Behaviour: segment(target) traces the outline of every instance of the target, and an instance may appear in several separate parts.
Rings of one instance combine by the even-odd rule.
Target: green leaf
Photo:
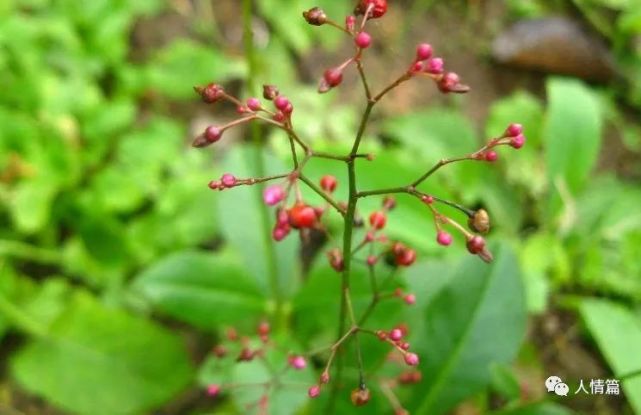
[[[172,255],[160,261],[141,273],[133,283],[133,289],[142,293],[162,312],[175,318],[205,329],[216,329],[219,325],[240,323],[258,314],[266,312],[266,303],[255,283],[245,273],[242,267],[225,256],[194,252],[185,252]]]
[[[620,379],[626,376],[621,385],[621,391],[627,398],[635,413],[641,414],[641,358],[641,354],[637,351],[641,350],[641,319],[624,306],[607,300],[585,299],[580,303],[580,313],[587,327],[616,377]]]
[[[243,186],[231,192],[221,192],[216,194],[219,222],[225,241],[241,255],[246,268],[251,274],[265,293],[270,292],[273,288],[270,275],[275,272],[278,279],[279,289],[286,297],[291,295],[299,288],[297,250],[299,244],[295,231],[283,241],[276,243],[271,239],[271,230],[275,221],[274,210],[263,205],[260,186]],[[281,173],[288,170],[276,159],[260,153],[268,171],[262,173],[257,171],[256,151],[262,151],[250,146],[236,149],[226,156],[225,167],[239,177],[254,177]],[[263,220],[267,221],[269,228],[265,230]]]
[[[516,354],[525,332],[526,315],[525,302],[518,263],[514,254],[506,245],[495,250],[495,262],[489,266],[482,265],[476,257],[468,257],[459,268],[448,286],[441,291],[425,310],[425,332],[418,341],[418,352],[421,357],[424,382],[418,386],[409,407],[412,414],[442,414],[465,398],[477,392],[491,381],[491,368],[493,364],[510,362]]]
[[[327,264],[326,258],[320,257],[313,266],[307,282],[294,298],[293,307],[296,325],[296,332],[301,339],[308,339],[317,340],[319,344],[327,344],[334,340],[335,331],[339,313],[341,285],[340,275]],[[369,277],[364,267],[356,266],[352,269],[351,284],[352,302],[356,317],[359,318],[371,301],[372,295]],[[403,305],[401,301],[390,301],[381,301],[366,323],[370,327],[391,327],[399,323],[398,319]],[[380,287],[389,275],[389,270],[379,267],[377,278]],[[399,279],[395,275],[389,285],[385,288],[385,292],[391,292],[398,284],[395,280]]]
[[[196,85],[205,84],[213,81],[224,82],[234,77],[241,77],[245,72],[246,68],[243,62],[223,54],[219,50],[185,39],[178,39],[159,53],[148,68],[148,86],[172,98],[179,99],[189,99],[195,96],[192,87]]]
[[[573,194],[578,192],[584,185],[597,160],[601,143],[601,134],[603,122],[603,115],[597,98],[593,92],[580,81],[560,78],[552,78],[547,85],[548,102],[547,121],[544,128],[543,138],[546,150],[545,156],[549,182],[557,185],[561,179]]]
[[[168,401],[187,386],[192,376],[192,370],[182,342],[172,334],[150,322],[132,316],[122,311],[105,308],[88,295],[79,293],[51,329],[48,335],[34,340],[13,356],[10,363],[13,375],[21,385],[31,392],[41,396],[62,409],[78,414],[105,415],[129,414],[146,412]]]

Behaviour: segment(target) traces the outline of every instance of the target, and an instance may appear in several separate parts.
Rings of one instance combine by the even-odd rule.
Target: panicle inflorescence
[[[265,184],[262,190],[262,198],[266,206],[273,209],[272,239],[278,243],[297,231],[302,241],[309,241],[312,233],[323,234],[330,243],[325,255],[329,267],[341,275],[341,314],[339,318],[340,336],[331,346],[307,354],[281,350],[287,357],[283,370],[305,370],[317,366],[318,360],[309,360],[314,355],[328,355],[317,382],[307,388],[309,398],[317,398],[329,383],[336,355],[349,340],[360,335],[371,335],[390,345],[390,359],[405,368],[396,378],[382,379],[381,384],[393,397],[392,388],[420,382],[419,355],[410,350],[407,325],[401,324],[389,330],[373,330],[366,327],[369,316],[381,301],[398,301],[413,307],[419,299],[416,294],[405,291],[395,274],[417,262],[417,248],[393,236],[398,234],[394,217],[397,201],[393,194],[406,194],[415,198],[427,211],[433,225],[435,243],[445,248],[455,244],[455,238],[462,238],[467,251],[486,262],[493,259],[484,237],[491,229],[490,215],[484,208],[471,209],[446,199],[420,191],[418,187],[442,167],[455,162],[470,161],[493,163],[499,161],[498,149],[502,146],[520,149],[526,141],[522,125],[509,124],[500,136],[489,139],[479,150],[458,157],[442,159],[419,178],[404,186],[359,192],[354,165],[360,160],[373,162],[374,154],[359,153],[359,146],[372,109],[388,92],[408,81],[416,79],[428,79],[444,94],[469,92],[471,88],[462,82],[458,74],[446,69],[444,60],[429,43],[418,43],[411,59],[395,80],[376,94],[369,85],[362,58],[376,40],[365,30],[369,20],[382,18],[388,11],[387,0],[358,0],[353,13],[345,17],[343,23],[334,22],[319,6],[303,12],[303,18],[312,26],[330,26],[346,34],[353,44],[353,53],[341,62],[322,71],[318,87],[320,94],[341,86],[346,68],[355,67],[363,85],[367,106],[350,152],[346,155],[318,152],[299,136],[293,125],[294,103],[274,85],[263,85],[262,99],[253,96],[242,100],[229,93],[219,84],[213,83],[193,88],[206,104],[229,103],[236,108],[237,118],[221,125],[209,125],[193,141],[193,147],[206,147],[220,141],[228,129],[254,122],[260,122],[283,131],[290,145],[292,170],[270,176],[243,178],[227,173],[209,183],[210,189],[221,191],[240,186]],[[267,321],[261,321],[256,330],[257,339],[239,335],[236,329],[228,329],[225,343],[218,344],[211,350],[216,359],[232,358],[239,363],[261,359],[281,346],[270,338],[271,327]],[[351,304],[349,282],[352,265],[359,261],[368,271],[371,283],[372,297],[368,308],[357,318]],[[307,163],[315,157],[345,163],[348,170],[348,180],[342,183],[330,172],[314,180],[305,174]],[[366,405],[371,398],[359,356],[359,383],[350,396],[354,406]],[[342,245],[333,243],[331,214],[339,215],[344,225]],[[370,212],[359,212],[357,201],[372,196],[383,196],[382,203]],[[243,385],[209,384],[206,391],[209,396],[216,397],[227,389]],[[456,217],[443,213],[442,206],[452,208],[468,220],[465,227]],[[267,391],[254,406],[265,408],[270,404]],[[407,414],[396,399],[390,399],[396,414]],[[267,390],[283,381],[276,378],[262,386]],[[377,273],[389,269],[389,277],[381,281]],[[311,201],[304,188],[318,196]]]

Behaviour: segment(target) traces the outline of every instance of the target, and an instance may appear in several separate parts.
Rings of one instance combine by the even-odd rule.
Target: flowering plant
[[[303,12],[304,19],[312,26],[329,26],[342,32],[352,40],[355,52],[342,62],[324,71],[319,81],[318,93],[327,93],[341,85],[345,71],[354,67],[360,78],[365,98],[365,107],[350,150],[346,155],[317,151],[299,135],[294,125],[295,105],[275,85],[264,85],[262,102],[257,96],[242,100],[228,93],[222,86],[214,83],[194,88],[206,104],[226,102],[236,106],[239,117],[221,126],[210,125],[192,141],[195,147],[207,147],[221,140],[227,130],[243,124],[261,122],[284,131],[288,138],[291,151],[292,169],[277,175],[243,178],[227,173],[209,183],[210,189],[220,191],[242,186],[269,184],[263,191],[263,202],[274,210],[273,241],[280,241],[297,232],[302,240],[308,240],[314,232],[328,234],[326,222],[329,215],[339,215],[343,223],[342,243],[327,248],[327,261],[341,277],[340,306],[337,324],[338,334],[334,343],[322,349],[298,354],[285,349],[286,364],[268,380],[257,385],[265,391],[253,405],[265,412],[269,411],[269,390],[285,386],[280,379],[281,372],[306,369],[311,358],[320,369],[318,381],[308,386],[308,396],[315,399],[330,387],[328,402],[331,408],[341,385],[345,361],[343,351],[348,344],[354,342],[358,380],[351,393],[351,402],[357,406],[366,405],[370,399],[369,383],[359,339],[363,336],[373,336],[389,346],[392,360],[406,367],[391,381],[381,383],[381,388],[397,414],[407,413],[393,392],[395,386],[421,381],[420,358],[406,339],[409,328],[403,323],[391,328],[368,327],[368,319],[381,302],[397,298],[410,306],[416,302],[416,295],[398,288],[390,290],[396,268],[412,266],[417,256],[416,250],[402,241],[390,239],[385,233],[388,216],[396,206],[395,194],[407,194],[417,199],[432,216],[437,244],[447,247],[454,241],[451,232],[460,233],[465,240],[467,251],[490,263],[493,257],[483,236],[490,231],[490,216],[484,208],[474,210],[421,190],[421,185],[440,169],[450,164],[466,161],[492,163],[498,159],[498,148],[505,145],[519,150],[525,143],[522,125],[514,123],[477,150],[465,155],[442,159],[410,183],[396,187],[380,189],[361,189],[358,183],[356,163],[375,163],[375,154],[360,152],[360,146],[374,107],[391,91],[410,81],[429,80],[444,94],[469,92],[470,88],[462,82],[457,74],[446,69],[444,59],[436,55],[430,43],[422,43],[417,46],[414,57],[395,80],[377,92],[371,87],[362,58],[375,40],[366,30],[369,21],[385,17],[388,7],[387,0],[359,0],[353,15],[348,15],[342,24],[333,20],[318,6]],[[226,358],[231,347],[237,349],[236,362],[246,362],[257,358],[269,361],[268,354],[281,352],[283,346],[270,337],[270,324],[265,320],[258,325],[257,342],[230,329],[227,335],[228,344],[219,344],[214,349],[215,357]],[[320,178],[311,178],[304,172],[308,162],[315,158],[332,160],[347,169],[348,200],[337,200],[333,194],[339,185],[337,178],[329,172]],[[371,284],[371,299],[368,307],[358,315],[353,306],[351,283],[354,265],[361,262],[367,269]],[[383,197],[380,209],[370,212],[366,221],[357,208],[359,200],[375,196]],[[214,397],[227,389],[253,386],[237,384],[210,384],[207,392]],[[456,218],[442,213],[438,205],[446,205],[459,211],[466,220],[467,227]],[[306,201],[304,189],[316,193],[325,201],[324,205],[314,206]],[[378,276],[382,269],[390,269],[389,277],[380,280]]]

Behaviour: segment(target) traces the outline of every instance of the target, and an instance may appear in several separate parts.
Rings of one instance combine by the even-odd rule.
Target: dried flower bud
[[[279,91],[277,87],[273,85],[263,85],[263,95],[264,99],[271,101],[275,99],[275,98],[279,96]]]
[[[327,19],[326,13],[320,7],[314,7],[306,11],[303,12],[303,16],[309,25],[320,26],[326,23]]]
[[[389,211],[393,210],[396,206],[396,201],[394,197],[392,196],[386,196],[383,200],[383,208]]]
[[[368,403],[370,399],[370,391],[366,388],[357,388],[352,391],[351,395],[351,399],[352,403],[356,406],[362,406]]]
[[[224,89],[219,84],[211,83],[203,87],[201,86],[195,86],[194,88],[195,92],[199,94],[205,103],[213,103],[221,99],[224,95]]]
[[[452,72],[446,72],[441,78],[438,82],[438,87],[441,92],[446,93],[466,93],[470,90],[469,86],[460,83],[460,78],[456,73]]]
[[[387,0],[360,0],[354,11],[354,15],[364,15],[371,6],[370,13],[368,18],[380,18],[386,13],[387,9]]]
[[[472,231],[481,233],[486,234],[490,229],[490,219],[488,214],[486,210],[482,209],[478,209],[473,215],[469,217],[468,222],[468,226]]]

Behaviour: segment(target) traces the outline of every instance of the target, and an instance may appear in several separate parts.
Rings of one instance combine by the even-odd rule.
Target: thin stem
[[[380,101],[385,95],[393,89],[400,85],[402,83],[410,79],[411,77],[412,76],[407,73],[406,73],[401,76],[395,81],[384,89],[377,95],[373,98],[373,101],[376,102]]]
[[[338,205],[338,203],[328,194],[321,189],[312,181],[304,175],[300,174],[299,179],[304,182],[307,186],[324,199],[335,209],[343,216],[346,214],[344,209]]]
[[[372,100],[372,96],[370,88],[364,71],[362,62],[359,57],[356,61],[358,72],[362,82],[366,97],[368,102]]]

